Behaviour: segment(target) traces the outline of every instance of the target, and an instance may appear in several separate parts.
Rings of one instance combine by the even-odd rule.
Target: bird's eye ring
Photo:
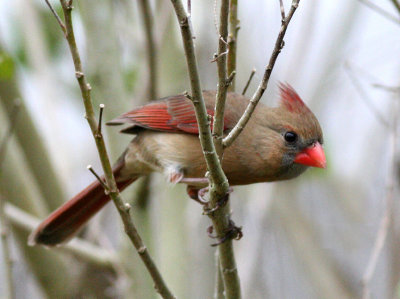
[[[292,143],[296,142],[298,137],[296,133],[289,131],[284,134],[284,138],[286,142],[291,143]]]

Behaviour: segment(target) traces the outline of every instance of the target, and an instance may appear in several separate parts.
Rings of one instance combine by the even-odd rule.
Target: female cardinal
[[[222,162],[223,169],[231,185],[241,185],[290,179],[302,174],[309,166],[325,168],[326,160],[322,147],[323,139],[321,128],[316,118],[290,85],[280,84],[281,101],[278,107],[272,109],[259,103],[247,125],[234,143],[224,151]],[[122,190],[141,176],[154,172],[161,172],[166,174],[171,182],[188,184],[190,193],[193,197],[193,191],[207,185],[209,181],[205,177],[206,165],[198,136],[198,128],[193,105],[183,94],[160,99],[126,113],[107,124],[111,125],[130,124],[120,132],[136,135],[113,168],[114,174],[119,190]],[[45,220],[38,227],[30,236],[30,244],[56,245],[69,239],[97,212],[110,200],[97,180],[55,211]],[[227,134],[235,125],[250,102],[246,97],[233,93],[228,93],[224,118],[224,129]],[[203,95],[208,113],[213,116],[216,91],[204,91]]]

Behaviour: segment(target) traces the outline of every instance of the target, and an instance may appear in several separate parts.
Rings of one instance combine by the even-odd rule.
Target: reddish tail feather
[[[54,246],[68,240],[74,236],[85,223],[110,201],[110,197],[105,194],[104,190],[99,181],[96,180],[91,184],[48,216],[31,234],[29,237],[28,244],[31,245],[40,244],[50,246]],[[118,181],[118,174],[123,165],[119,165],[114,168],[114,175],[117,181],[118,189],[121,191],[131,184],[136,178],[126,180]]]

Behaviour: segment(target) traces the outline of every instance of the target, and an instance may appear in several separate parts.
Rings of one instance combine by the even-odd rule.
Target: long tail
[[[105,194],[104,190],[99,181],[96,180],[91,184],[52,213],[33,231],[29,237],[28,244],[33,245],[40,244],[48,246],[54,246],[64,242],[72,238],[87,221],[92,217],[105,205],[110,201],[110,197]],[[119,179],[119,173],[123,165],[119,163],[113,170],[117,183],[118,189],[121,191],[138,178],[134,178],[123,180]]]

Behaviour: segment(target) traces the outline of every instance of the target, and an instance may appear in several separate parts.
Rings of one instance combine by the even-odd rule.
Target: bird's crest
[[[309,111],[308,107],[305,104],[300,97],[293,88],[289,84],[285,83],[280,83],[279,85],[281,97],[281,106],[285,107],[289,112],[293,112],[297,113],[307,111]]]

